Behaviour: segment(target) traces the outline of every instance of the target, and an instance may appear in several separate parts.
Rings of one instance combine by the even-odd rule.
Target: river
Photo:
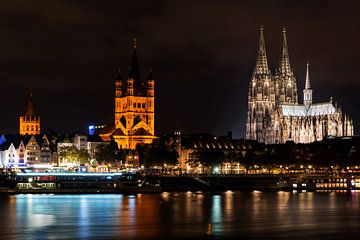
[[[0,239],[160,239],[206,239],[208,224],[212,224],[213,239],[245,239],[276,238],[291,239],[318,238],[327,239],[356,238],[360,232],[360,192],[326,192],[322,193],[304,192],[299,193],[289,192],[234,192],[228,191],[216,193],[192,192],[126,195],[120,194],[77,194],[73,195],[35,194],[4,195],[0,196]]]

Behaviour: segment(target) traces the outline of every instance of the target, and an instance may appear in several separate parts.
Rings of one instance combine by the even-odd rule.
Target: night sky
[[[328,100],[331,95],[354,120],[354,132],[358,133],[360,117],[360,46],[360,22],[357,1],[187,1],[88,1],[12,1],[0,2],[0,90],[2,102],[0,125],[0,132],[13,133],[18,131],[19,115],[24,114],[29,93],[33,91],[36,107],[41,116],[43,128],[69,132],[86,129],[87,124],[113,121],[115,72],[119,67],[126,76],[132,53],[132,39],[137,37],[139,62],[143,77],[146,77],[148,66],[152,66],[156,87],[156,134],[171,132],[179,124],[185,133],[209,132],[223,136],[230,130],[235,137],[244,137],[246,116],[248,83],[256,60],[260,24],[264,26],[268,59],[273,72],[279,61],[283,25],[287,28],[290,61],[295,72],[301,102],[305,76],[306,60],[310,62],[310,74],[315,102]]]

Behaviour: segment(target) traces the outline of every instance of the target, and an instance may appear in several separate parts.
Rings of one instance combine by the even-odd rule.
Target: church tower
[[[304,98],[304,104],[307,109],[309,109],[309,108],[312,103],[312,92],[310,79],[309,74],[309,64],[307,61],[306,74],[305,89],[303,90]]]
[[[129,69],[129,73],[126,80],[123,79],[120,70],[118,70],[115,83],[115,113],[114,118],[115,128],[111,135],[118,144],[119,148],[130,149],[135,149],[137,144],[151,143],[155,136],[155,108],[154,104],[155,98],[154,80],[152,74],[152,68],[149,69],[147,80],[143,81],[140,76],[140,71],[138,63],[136,38],[134,40],[133,49],[133,53]]]
[[[280,58],[279,67],[275,74],[276,90],[278,98],[277,101],[281,104],[285,103],[290,104],[298,104],[298,100],[297,85],[295,76],[291,68],[288,48],[286,32],[286,28],[283,28],[283,41],[281,54]]]
[[[260,142],[264,142],[266,139],[266,132],[265,130],[270,123],[271,119],[271,115],[275,107],[275,86],[273,77],[269,69],[266,52],[264,34],[262,25],[260,31],[259,47],[258,52],[255,69],[254,70],[250,82],[248,97],[248,108],[246,130],[246,139],[257,140]]]
[[[26,113],[24,116],[20,116],[19,121],[19,132],[22,136],[23,135],[27,134],[32,135],[40,134],[40,116],[36,115],[34,105],[34,101],[31,93],[28,101]]]

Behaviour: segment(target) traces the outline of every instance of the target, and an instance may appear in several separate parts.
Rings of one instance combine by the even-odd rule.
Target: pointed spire
[[[306,72],[306,76],[305,89],[311,89],[311,84],[309,74],[309,62],[307,62]]]
[[[138,65],[138,61],[136,47],[137,49],[137,44],[136,37],[133,41],[133,54],[129,69],[129,78],[135,79],[133,80],[135,81],[140,80],[140,73]]]
[[[291,72],[290,62],[289,57],[288,47],[287,42],[286,29],[284,26],[283,31],[283,42],[282,51],[280,59],[280,64],[279,69],[280,73],[285,74],[290,74]]]
[[[27,119],[33,118],[35,115],[34,105],[33,100],[33,96],[32,91],[31,89],[30,95],[27,106],[25,117]]]
[[[149,72],[147,80],[148,79],[149,80],[153,80],[152,71],[152,67],[149,67]]]
[[[270,73],[270,71],[268,65],[266,52],[264,35],[263,30],[263,26],[261,26],[260,29],[260,34],[259,45],[258,54],[256,62],[255,74],[263,74]]]
[[[117,70],[116,81],[122,81],[121,70],[119,69]]]

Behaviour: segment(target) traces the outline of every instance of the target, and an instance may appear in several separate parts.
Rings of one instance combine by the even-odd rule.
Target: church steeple
[[[136,37],[133,41],[133,53],[130,65],[129,72],[129,77],[127,78],[131,78],[135,80],[133,81],[140,81],[140,74],[138,62],[137,51],[137,42]]]
[[[267,57],[266,52],[264,35],[263,28],[263,26],[261,26],[260,29],[260,33],[259,46],[255,69],[254,73],[257,74],[269,74],[270,72],[268,65]]]
[[[132,45],[132,56],[129,68],[129,76],[123,80],[119,71],[118,71],[115,83],[116,87],[115,94],[114,128],[108,130],[99,135],[105,140],[111,136],[117,144],[119,148],[134,150],[138,144],[150,144],[155,138],[155,111],[154,82],[152,74],[152,69],[150,69],[148,77],[144,76],[142,80],[140,77],[140,67],[137,54],[138,45],[135,38]]]
[[[283,39],[282,50],[280,59],[279,70],[281,74],[291,75],[291,69],[289,57],[288,47],[286,33],[286,29],[284,26],[283,31]]]
[[[34,103],[32,94],[32,90],[30,93],[30,96],[27,104],[27,108],[25,116],[25,119],[33,119],[33,118],[35,115]]]
[[[312,103],[312,92],[310,79],[309,72],[309,63],[307,62],[306,72],[305,89],[303,90],[304,98],[304,104],[308,109]]]
[[[25,115],[19,117],[19,133],[23,135],[28,134],[40,134],[40,116],[36,115],[34,104],[33,96],[31,91],[27,106]]]

